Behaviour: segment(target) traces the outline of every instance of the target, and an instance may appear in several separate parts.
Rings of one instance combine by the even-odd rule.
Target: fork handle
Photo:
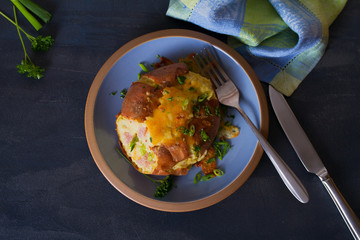
[[[241,106],[236,106],[236,108],[249,126],[259,141],[264,150],[274,166],[278,173],[289,190],[300,202],[305,203],[309,202],[309,196],[305,188],[301,182],[295,174],[283,160],[266,139],[259,131],[250,119],[240,107]]]

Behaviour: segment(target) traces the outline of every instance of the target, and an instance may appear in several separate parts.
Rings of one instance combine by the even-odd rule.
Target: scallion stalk
[[[43,8],[38,5],[30,0],[17,0],[30,11],[33,13],[43,21],[43,22],[48,23],[50,20],[52,16],[50,13]]]
[[[16,7],[25,17],[30,23],[37,31],[41,29],[42,27],[42,26],[38,20],[28,11],[27,10],[18,0],[11,0],[11,1]]]

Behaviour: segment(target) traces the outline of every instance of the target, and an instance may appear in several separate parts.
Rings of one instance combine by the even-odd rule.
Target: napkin
[[[260,80],[270,84],[285,95],[290,96],[306,76],[315,66],[323,55],[328,42],[329,32],[329,27],[344,7],[347,0],[221,0],[170,0],[166,15],[196,24],[206,29],[219,33],[228,35],[228,44],[237,50],[247,61],[252,67]]]

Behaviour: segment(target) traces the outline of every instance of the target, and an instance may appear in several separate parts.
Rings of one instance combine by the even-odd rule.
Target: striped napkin
[[[260,80],[268,83],[287,96],[291,95],[307,75],[315,66],[324,53],[329,38],[329,27],[344,7],[346,0],[170,0],[167,16],[191,22],[212,31],[228,35],[228,44],[237,50],[248,62],[253,68]]]

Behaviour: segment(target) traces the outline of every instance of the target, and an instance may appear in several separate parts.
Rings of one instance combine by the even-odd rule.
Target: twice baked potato
[[[116,117],[116,128],[121,148],[136,169],[144,174],[163,175],[185,175],[192,166],[202,160],[214,157],[214,151],[209,149],[218,131],[220,123],[219,104],[211,80],[191,71],[184,62],[159,66],[154,70],[142,75],[140,79],[131,85],[124,99],[121,111]]]

